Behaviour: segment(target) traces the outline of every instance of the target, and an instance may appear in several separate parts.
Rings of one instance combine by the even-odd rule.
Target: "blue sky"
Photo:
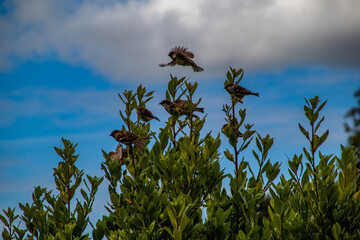
[[[286,174],[287,158],[300,153],[306,142],[297,127],[298,121],[306,125],[303,113],[304,97],[309,98],[317,95],[328,102],[323,112],[325,116],[323,131],[330,128],[330,135],[321,152],[340,154],[340,144],[346,144],[347,137],[343,125],[345,112],[357,103],[352,95],[360,85],[360,27],[359,2],[354,0],[332,1],[257,1],[207,1],[184,1],[177,5],[175,1],[161,0],[119,2],[111,0],[100,3],[93,1],[1,1],[0,14],[0,129],[0,208],[15,207],[18,202],[30,202],[33,186],[53,187],[52,168],[56,167],[59,159],[52,146],[61,146],[61,136],[78,144],[78,166],[88,174],[102,176],[100,165],[102,158],[101,148],[109,152],[118,145],[109,135],[111,130],[121,128],[122,122],[118,112],[123,106],[117,95],[126,89],[135,89],[140,83],[156,93],[147,107],[163,121],[151,123],[154,131],[163,125],[169,114],[158,104],[165,96],[165,92],[170,73],[179,77],[185,76],[199,83],[197,96],[203,99],[201,104],[208,115],[205,131],[211,131],[216,136],[224,122],[221,104],[229,103],[229,98],[222,86],[228,67],[244,68],[245,75],[241,85],[261,94],[259,98],[251,96],[245,99],[244,105],[247,109],[247,119],[262,136],[268,134],[276,139],[269,155],[272,161],[280,161],[283,165],[282,173]],[[195,61],[206,70],[198,74],[185,67],[159,68],[157,64],[170,61],[166,53],[176,45],[185,45],[195,53]],[[95,215],[100,216],[107,213],[103,207],[107,199],[105,180],[96,201]],[[221,164],[228,172],[232,172],[232,166],[223,159]],[[256,147],[254,143],[244,155],[252,162],[251,149]]]

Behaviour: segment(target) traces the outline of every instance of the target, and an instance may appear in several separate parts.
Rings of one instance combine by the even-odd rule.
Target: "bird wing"
[[[244,87],[238,85],[234,88],[234,92],[237,94],[246,94],[250,93],[250,90],[249,90]]]
[[[190,59],[194,58],[194,54],[192,52],[188,52],[183,50],[179,50],[174,53],[178,56],[176,57],[183,59],[185,61],[192,62],[192,60]]]
[[[122,135],[120,135],[120,139],[117,141],[122,142],[131,142],[137,139],[138,137],[137,135],[133,133],[128,131],[124,131]]]
[[[175,66],[176,65],[175,61],[172,61],[166,64],[159,64],[159,67],[171,66]]]
[[[121,144],[119,143],[117,147],[116,148],[115,152],[121,154],[123,149]]]
[[[169,53],[169,54],[173,53],[180,54],[184,55],[189,58],[194,58],[194,56],[193,52],[189,51],[188,52],[188,48],[181,46],[176,46],[176,47],[172,49]]]
[[[171,49],[170,53],[173,52],[179,51],[183,52],[187,52],[188,48],[181,46],[175,46],[175,47]]]
[[[194,59],[194,54],[191,52],[186,50],[188,49],[183,47],[178,47],[178,50],[175,51],[175,53],[178,59],[183,61],[183,62],[187,63],[192,66],[192,67],[195,72],[199,72],[204,70],[196,64],[192,59],[193,57]],[[174,63],[177,61],[172,61],[174,62],[172,66],[176,64]],[[169,64],[170,66],[170,63]]]

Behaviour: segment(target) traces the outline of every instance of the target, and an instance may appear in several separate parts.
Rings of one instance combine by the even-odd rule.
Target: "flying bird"
[[[254,93],[247,89],[243,87],[236,84],[227,84],[224,88],[229,92],[232,97],[237,98],[241,100],[247,95],[254,95],[259,97],[259,93]]]
[[[149,137],[140,137],[136,135],[136,134],[129,131],[123,130],[113,130],[110,135],[111,136],[117,141],[126,145],[130,145],[133,144],[139,149],[137,150],[143,151],[145,142]]]
[[[231,128],[234,133],[235,133],[238,138],[241,137],[245,136],[243,135],[244,134],[240,132],[239,129],[238,129],[235,127],[229,124],[224,124],[222,128],[222,131],[225,132],[227,127]]]
[[[149,110],[142,106],[138,106],[137,110],[137,114],[142,121],[147,122],[153,119],[157,119],[156,120],[160,121],[159,118],[155,117]]]
[[[171,66],[179,65],[184,66],[190,66],[192,67],[194,72],[199,72],[204,70],[192,60],[194,58],[194,54],[192,52],[188,51],[188,48],[179,46],[177,46],[171,50],[168,55],[172,60],[172,61],[166,64],[159,64],[160,67]]]

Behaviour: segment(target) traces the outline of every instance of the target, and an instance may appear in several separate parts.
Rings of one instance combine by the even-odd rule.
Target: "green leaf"
[[[327,100],[325,100],[319,107],[317,110],[317,112],[320,112],[326,104],[327,102]]]
[[[83,197],[87,202],[89,202],[89,198],[86,192],[82,189],[80,190]]]
[[[0,218],[2,222],[3,222],[5,226],[9,227],[9,223],[4,216],[0,214]],[[5,213],[5,212],[3,209],[4,213]]]
[[[252,152],[256,160],[260,163],[260,160],[258,155],[253,149]]]
[[[234,79],[233,79],[231,74],[229,70],[227,73],[227,78],[229,82],[233,83]]]
[[[233,153],[232,155],[228,149],[227,148],[224,152],[225,157],[229,160],[229,161],[234,162],[234,158]]]
[[[171,101],[172,101],[171,97],[168,91],[167,90],[165,94],[166,96],[166,100]]]
[[[323,121],[324,121],[325,117],[322,117],[322,118],[318,123],[315,128],[314,132],[317,132],[318,129]]]
[[[12,239],[10,233],[9,234],[8,230],[4,229],[3,233],[2,231],[2,236],[4,240],[11,240]]]
[[[303,174],[301,181],[301,184],[304,188],[306,184],[309,183],[309,179],[308,170],[306,169]]]
[[[328,130],[320,137],[319,142],[319,147],[322,143],[323,145],[323,143],[327,138],[329,134],[329,130]]]
[[[334,239],[338,240],[336,239],[341,239],[339,238],[341,235],[341,227],[339,223],[337,221],[332,227],[332,234],[334,238]]]
[[[262,146],[260,142],[259,138],[256,138],[256,144],[260,152],[264,151],[263,150]]]
[[[310,132],[306,131],[304,127],[299,123],[298,125],[300,130],[305,137],[309,140],[310,140],[309,133]]]
[[[253,138],[250,138],[250,140],[248,140],[248,142],[244,144],[244,146],[239,150],[241,151],[245,150],[251,142]]]
[[[309,100],[311,104],[312,109],[314,109],[318,106],[317,105],[320,101],[318,96],[314,96],[316,97],[309,99]]]
[[[174,214],[170,208],[168,207],[167,206],[166,210],[171,222],[172,225],[176,230],[178,226],[177,221]]]
[[[174,235],[173,235],[175,240],[181,240],[182,238],[182,232],[180,230],[176,229],[174,229]]]
[[[310,155],[306,149],[307,148],[303,148],[303,151],[306,157],[310,162],[312,159],[310,156]]]

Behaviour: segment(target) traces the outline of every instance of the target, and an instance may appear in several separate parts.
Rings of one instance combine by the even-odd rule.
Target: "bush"
[[[290,179],[280,174],[280,162],[271,163],[267,156],[275,140],[268,135],[262,136],[253,129],[253,124],[246,123],[246,109],[241,108],[242,99],[231,98],[231,105],[223,105],[226,123],[221,129],[222,133],[227,137],[230,147],[224,151],[225,158],[234,164],[235,170],[233,174],[226,174],[219,164],[221,143],[219,133],[215,138],[211,133],[201,134],[206,118],[197,117],[193,114],[200,104],[202,99],[194,100],[194,94],[199,84],[171,76],[165,96],[167,100],[173,102],[180,98],[188,100],[186,107],[188,111],[183,117],[178,110],[170,115],[163,128],[159,128],[159,133],[151,131],[149,122],[144,123],[132,115],[138,106],[145,106],[152,98],[153,91],[149,92],[141,85],[134,91],[126,91],[118,95],[125,106],[125,111],[119,111],[124,124],[121,130],[128,130],[140,136],[151,137],[146,142],[144,152],[130,146],[125,149],[117,148],[117,152],[108,153],[103,150],[104,162],[100,165],[108,182],[110,201],[106,207],[107,213],[94,225],[88,220],[98,187],[104,179],[87,175],[86,190],[80,189],[82,200],[76,200],[75,207],[71,208],[74,196],[80,186],[84,172],[76,168],[75,146],[70,141],[63,139],[64,149],[54,148],[62,160],[54,171],[57,195],[40,187],[35,188],[32,204],[19,204],[22,214],[17,216],[14,209],[3,210],[2,220],[5,225],[2,233],[3,239],[89,239],[89,233],[85,234],[83,230],[90,224],[93,229],[92,234],[93,239],[198,239],[360,239],[360,199],[359,190],[360,182],[359,171],[356,167],[356,159],[354,147],[341,147],[341,156],[324,155],[318,150],[328,136],[329,130],[319,135],[318,130],[325,118],[319,116],[326,103],[320,101],[318,97],[305,100],[304,112],[309,124],[308,128],[299,124],[299,129],[309,142],[308,148],[303,148],[303,153],[288,160]],[[255,173],[247,160],[241,154],[254,141],[257,148],[251,151],[260,168]],[[223,85],[230,83],[240,84],[244,74],[242,69],[238,70],[231,68]],[[18,218],[27,226],[24,230],[14,225]],[[226,189],[222,185],[223,178],[229,178],[230,182]]]

